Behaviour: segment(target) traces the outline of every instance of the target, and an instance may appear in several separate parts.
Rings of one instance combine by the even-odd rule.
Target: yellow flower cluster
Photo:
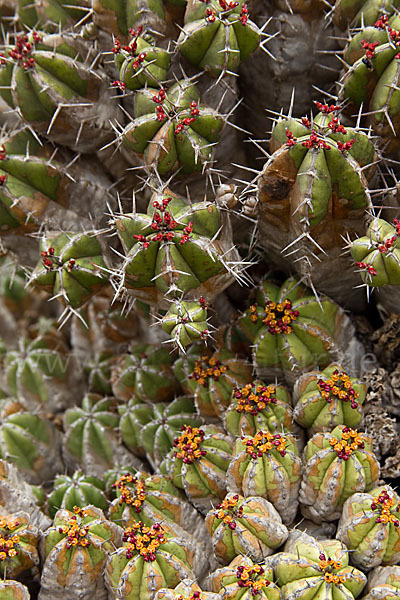
[[[293,329],[290,325],[291,322],[297,320],[299,315],[298,311],[292,309],[292,304],[289,299],[285,299],[282,303],[278,303],[270,301],[267,302],[264,310],[265,316],[261,322],[267,326],[270,334],[289,334],[293,332]]]
[[[140,521],[127,528],[124,533],[123,540],[126,544],[126,556],[129,560],[138,552],[145,562],[154,561],[156,558],[156,552],[160,545],[166,542],[165,531],[160,523],[154,523],[150,528]]]
[[[324,576],[325,581],[328,583],[333,583],[335,584],[344,583],[346,580],[345,576],[340,576],[336,574],[329,573],[325,573]]]
[[[129,473],[122,476],[113,484],[112,488],[119,488],[121,495],[120,494],[119,504],[121,505],[124,503],[133,507],[138,514],[140,512],[146,497],[144,482],[139,480]],[[134,493],[132,493],[132,486],[134,486]]]
[[[201,457],[206,455],[206,450],[201,450],[200,446],[204,439],[204,431],[198,428],[184,425],[181,429],[183,433],[173,441],[173,446],[178,449],[174,454],[175,458],[182,459],[185,464],[192,464],[195,460],[199,460]]]
[[[252,596],[257,596],[260,592],[263,587],[269,586],[271,582],[265,578],[260,577],[264,574],[264,570],[262,566],[257,564],[253,566],[247,566],[241,565],[237,568],[236,575],[238,582],[239,587],[244,588],[244,587],[248,588],[251,592]]]
[[[353,452],[359,449],[364,449],[364,444],[363,435],[356,430],[348,427],[343,427],[342,432],[342,437],[340,441],[335,437],[330,438],[329,443],[333,448],[336,452],[339,458],[346,460],[350,457]]]
[[[276,387],[272,385],[265,386],[263,385],[254,385],[250,383],[241,388],[234,388],[233,396],[237,401],[237,406],[236,410],[239,414],[245,412],[254,415],[265,409],[268,404],[277,402],[277,398],[273,396],[276,394]]]
[[[233,518],[238,518],[242,517],[243,513],[243,508],[241,505],[238,509],[237,507],[239,496],[240,495],[236,494],[228,499],[224,499],[221,503],[217,505],[217,509],[215,512],[216,518],[222,520],[224,524],[229,526],[228,527],[233,530],[236,529],[236,524]]]
[[[196,360],[193,372],[189,377],[189,379],[193,379],[197,381],[198,385],[206,386],[208,378],[212,378],[217,381],[218,381],[221,376],[226,373],[229,369],[228,365],[224,365],[219,361],[213,357],[203,356],[198,360]]]
[[[75,546],[86,547],[91,543],[87,536],[89,532],[89,525],[83,526],[78,518],[81,519],[87,515],[86,511],[75,505],[73,509],[74,515],[69,520],[68,525],[57,528],[59,532],[67,536],[66,547],[68,549]]]
[[[324,554],[320,554],[319,568],[323,573],[325,582],[327,583],[340,584],[345,582],[346,578],[344,575],[339,575],[332,572],[342,569],[342,565],[341,561],[335,561],[328,557],[327,559]]]
[[[0,535],[0,561],[4,561],[8,558],[13,558],[19,554],[16,547],[20,541],[19,535],[13,535],[8,538],[8,534],[15,530],[19,525],[19,521],[8,521],[4,518],[0,520],[0,530],[3,530],[2,535]]]
[[[371,509],[374,510],[380,509],[380,515],[376,518],[376,522],[385,524],[390,523],[394,524],[395,527],[400,527],[400,522],[397,516],[391,513],[397,502],[392,498],[391,498],[386,490],[383,490],[378,496],[374,498],[371,504]],[[399,512],[400,506],[395,507],[395,512]]]
[[[347,374],[336,369],[328,380],[319,379],[318,386],[321,395],[329,404],[334,400],[339,399],[339,400],[351,403],[351,406],[354,410],[358,406],[356,401],[360,394],[352,388],[349,376]]]
[[[287,441],[285,437],[280,434],[272,434],[267,431],[260,430],[256,434],[254,438],[242,436],[243,443],[246,447],[246,452],[253,458],[257,458],[274,449],[278,451],[284,457],[286,453],[286,447]]]

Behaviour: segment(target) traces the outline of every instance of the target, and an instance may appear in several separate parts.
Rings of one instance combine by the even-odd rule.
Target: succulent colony
[[[400,597],[400,499],[396,487],[400,473],[398,439],[400,407],[400,149],[400,18],[395,0],[37,0],[0,0],[0,600],[373,600]]]

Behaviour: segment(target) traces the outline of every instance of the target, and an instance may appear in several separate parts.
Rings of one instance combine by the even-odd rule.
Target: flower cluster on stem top
[[[223,524],[228,526],[228,528],[232,530],[236,529],[236,524],[235,519],[241,518],[243,514],[243,506],[237,506],[239,500],[239,496],[240,495],[236,494],[230,498],[225,498],[221,503],[216,506],[214,513],[217,519],[222,520]]]
[[[59,527],[58,532],[68,537],[67,538],[66,545],[67,549],[78,546],[83,547],[88,547],[91,543],[87,536],[89,532],[89,525],[82,526],[81,519],[88,514],[82,509],[74,505],[73,509],[74,515],[69,520],[68,525]]]
[[[140,521],[125,529],[123,539],[124,543],[126,543],[126,558],[131,559],[137,551],[146,563],[156,560],[156,552],[159,547],[167,541],[164,528],[162,527],[160,523],[155,523],[149,527]]]
[[[292,302],[288,299],[286,299],[279,303],[271,301],[267,301],[264,310],[265,315],[262,320],[262,323],[268,327],[268,331],[272,335],[284,333],[285,334],[289,334],[293,332],[293,329],[291,325],[292,321],[298,320],[299,315],[299,311],[292,309]],[[250,318],[253,322],[257,322],[258,318],[256,305],[249,306]]]
[[[145,236],[141,234],[135,234],[133,238],[142,244],[144,249],[148,248],[151,242],[170,242],[174,240],[175,234],[174,230],[178,227],[178,224],[169,210],[168,206],[172,199],[171,197],[163,199],[161,203],[157,201],[152,202],[155,209],[150,227],[156,232],[153,236]],[[190,223],[183,228],[183,232],[181,236],[180,243],[182,245],[189,241],[193,228],[193,222],[188,222]]]
[[[335,369],[330,378],[326,380],[320,379],[318,381],[318,388],[322,397],[329,403],[331,403],[335,400],[340,400],[346,402],[350,402],[351,408],[355,409],[359,406],[356,401],[360,394],[354,390],[351,385],[350,378],[346,373]]]
[[[335,437],[329,438],[329,443],[334,451],[336,452],[338,457],[344,460],[348,460],[353,453],[359,449],[363,449],[364,447],[363,435],[356,430],[352,428],[347,427],[343,427],[341,440],[339,440]]]
[[[16,520],[8,520],[3,517],[0,521],[0,561],[4,561],[8,558],[12,558],[16,557],[19,553],[17,549],[20,539],[18,535],[11,533],[19,526],[19,522]]]
[[[327,556],[323,552],[319,556],[319,568],[322,572],[326,583],[340,584],[345,582],[346,578],[345,576],[336,574],[335,571],[342,569],[342,565],[341,561],[336,561]]]
[[[287,441],[285,437],[278,433],[276,434],[272,434],[267,431],[259,430],[253,438],[246,436],[241,437],[243,443],[246,447],[246,452],[254,459],[258,458],[274,449],[283,457],[286,455],[286,447]]]
[[[376,518],[376,522],[385,524],[388,523],[392,523],[396,527],[400,526],[398,515],[395,515],[391,512],[393,508],[398,514],[400,506],[396,506],[396,501],[392,498],[391,498],[386,490],[383,490],[379,495],[375,497],[371,503],[371,509],[375,511],[375,510],[380,511],[380,515]]]
[[[207,386],[207,381],[210,377],[216,381],[229,370],[228,366],[223,364],[220,360],[215,359],[214,357],[202,356],[201,359],[195,361],[195,364],[193,372],[188,378],[197,381],[198,385]]]
[[[173,441],[173,446],[178,449],[174,453],[174,458],[182,459],[185,464],[191,464],[195,461],[206,455],[206,451],[201,449],[201,445],[204,439],[204,431],[196,427],[184,425],[181,429],[183,433]]]
[[[262,576],[264,574],[264,570],[262,566],[257,564],[253,566],[244,565],[240,565],[237,567],[236,576],[238,580],[238,586],[242,588],[248,588],[251,592],[252,596],[259,596],[261,588],[269,586],[271,582]]]
[[[111,487],[116,488],[120,491],[119,505],[126,504],[132,506],[137,513],[141,512],[142,506],[146,497],[144,482],[139,480],[129,473],[127,473],[120,477]],[[132,486],[134,486],[134,491],[132,490]]]
[[[268,404],[277,404],[277,398],[275,397],[276,391],[276,386],[272,385],[264,386],[266,385],[249,383],[241,388],[235,388],[233,392],[233,396],[237,401],[236,411],[239,413],[248,413],[255,415],[264,410]]]
[[[35,59],[32,55],[32,52],[35,48],[35,44],[41,42],[41,36],[35,31],[33,31],[31,41],[27,35],[20,35],[16,36],[16,40],[14,48],[8,50],[8,55],[9,59],[16,61],[24,70],[28,70],[34,68],[36,63]],[[4,53],[0,53],[0,66],[6,66],[8,61]]]

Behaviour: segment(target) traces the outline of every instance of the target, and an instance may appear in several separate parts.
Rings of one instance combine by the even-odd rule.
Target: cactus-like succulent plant
[[[160,466],[161,473],[170,474],[174,484],[179,488],[184,490],[188,498],[200,512],[207,513],[218,498],[222,501],[227,491],[226,484],[226,473],[231,459],[232,449],[232,440],[217,427],[213,425],[208,425],[200,429],[196,427],[183,426],[181,435],[174,440],[174,448]]]
[[[23,478],[20,471],[11,463],[0,460],[0,515],[7,515],[12,512],[21,511],[29,515],[31,525],[39,530],[46,530],[51,524],[50,519],[40,510],[39,505],[43,503],[44,499],[44,492],[40,487],[29,485]]]
[[[112,554],[106,566],[105,574],[107,587],[109,591],[109,598],[114,599],[121,597],[127,600],[137,600],[139,597],[144,600],[152,600],[157,590],[165,586],[174,587],[184,578],[194,579],[194,574],[192,570],[195,553],[194,548],[189,539],[184,540],[176,536],[172,528],[157,522],[148,527],[140,521],[125,529],[123,539],[124,545]],[[138,593],[140,589],[140,597]]]
[[[118,479],[125,475],[129,475],[136,476],[138,471],[133,467],[126,466],[122,465],[118,465],[114,467],[105,471],[103,478],[106,493],[107,497],[113,500],[117,497],[115,484]]]
[[[202,545],[207,536],[203,519],[187,501],[182,494],[172,482],[169,477],[158,474],[151,475],[143,472],[138,472],[134,475],[128,471],[117,479],[113,484],[116,496],[109,509],[110,519],[126,528],[134,523],[140,521],[149,526],[156,521],[160,521],[172,524],[177,528],[188,532],[196,537]]]
[[[26,278],[24,273],[15,261],[11,260],[7,255],[0,258],[0,297],[5,308],[8,309],[13,316],[19,318],[31,307],[37,305],[35,300],[25,287],[26,285]]]
[[[180,516],[180,512],[182,496],[180,492],[167,477],[156,475],[152,476],[144,472],[139,472],[134,475],[128,472],[119,477],[113,484],[116,493],[116,497],[110,508],[110,519],[125,527],[129,526],[138,521],[148,525],[155,521],[166,519],[179,525],[184,523]]]
[[[103,482],[98,478],[92,475],[86,475],[79,471],[75,471],[72,476],[64,475],[58,475],[55,479],[52,492],[47,497],[46,502],[49,515],[53,518],[59,509],[66,509],[72,512],[75,505],[81,509],[88,505],[92,505],[99,508],[104,511],[107,509],[108,505],[104,492],[105,487]]]
[[[371,573],[368,579],[368,583],[365,589],[364,600],[385,600],[399,597],[400,579],[400,566],[392,566],[390,567],[376,567]]]
[[[313,0],[0,0],[0,576],[0,600],[143,600],[364,600],[400,600],[400,570],[387,571],[364,593],[365,573],[374,565],[400,563],[400,500],[379,477],[379,459],[383,477],[398,475],[395,429],[397,338],[399,304],[400,172],[398,132],[400,99],[400,0],[335,0]],[[29,564],[18,532],[5,529],[25,512],[39,550]],[[331,82],[340,78],[339,52],[349,64],[339,99],[332,95]],[[361,379],[370,350],[382,370]],[[343,99],[345,89],[364,99],[362,109]],[[353,39],[347,49],[339,31],[345,22]],[[264,135],[274,120],[269,148]],[[326,98],[309,109],[320,92]],[[313,436],[301,458],[307,433]]]
[[[186,347],[195,341],[206,340],[209,335],[208,317],[206,300],[202,297],[197,301],[188,302],[179,300],[173,303],[164,317],[162,317],[161,324],[163,329],[170,337],[170,342],[177,348],[184,352]]]
[[[218,346],[221,346],[233,353],[242,356],[247,356],[251,354],[251,348],[252,341],[240,327],[238,319],[240,315],[238,313],[234,314],[229,323],[221,325],[216,332],[215,336]]]
[[[309,440],[304,451],[304,463],[303,478],[300,491],[300,502],[303,513],[308,517],[317,522],[334,520],[340,517],[344,503],[354,492],[366,492],[370,490],[376,485],[379,478],[380,468],[378,460],[372,451],[372,439],[366,434],[346,426],[338,426],[328,433],[317,433]]]
[[[382,2],[379,0],[336,0],[333,13],[333,21],[340,29],[346,29],[349,25],[352,27],[373,26],[381,13],[391,15],[398,6],[398,0],[393,2],[385,0]]]
[[[155,595],[155,600],[218,600],[219,596],[211,592],[202,591],[195,581],[184,579],[173,589],[160,588]]]
[[[94,21],[99,27],[121,39],[121,41],[127,42],[129,37],[129,30],[132,26],[143,27],[152,33],[162,35],[166,30],[165,12],[162,0],[128,0],[122,4],[119,0],[92,0],[92,6],[94,13]]]
[[[219,562],[223,564],[228,564],[237,556],[246,556],[256,562],[262,561],[286,540],[288,532],[279,514],[270,502],[260,497],[244,497],[230,492],[219,505],[206,515],[205,523],[212,540],[215,553]]]
[[[256,434],[257,430],[267,430],[271,433],[277,432],[292,433],[294,429],[293,414],[290,395],[286,387],[281,385],[266,385],[259,381],[255,381],[241,387],[237,387],[232,391],[231,402],[224,415],[224,424],[227,431],[233,436],[251,436]]]
[[[79,311],[79,315],[73,315],[71,326],[71,343],[75,355],[84,360],[84,364],[91,361],[94,354],[98,356],[105,352],[109,352],[114,355],[125,351],[130,342],[141,334],[138,302],[136,304],[137,310],[126,313],[123,309],[123,305],[116,301],[110,307],[111,297],[110,288],[103,288],[102,292],[95,296],[83,307]]]
[[[170,401],[179,390],[179,385],[174,376],[171,366],[174,358],[165,347],[157,344],[132,344],[129,353],[118,355],[112,368],[111,380],[113,392],[116,397],[123,400],[128,400],[132,398],[149,403]]]
[[[0,593],[3,600],[30,600],[31,596],[30,596],[28,588],[20,582],[13,580],[9,580],[5,579],[0,582]]]
[[[400,223],[398,219],[394,219],[393,224],[379,218],[374,218],[369,225],[366,235],[353,241],[350,246],[351,255],[358,269],[363,283],[369,288],[377,288],[376,292],[379,299],[388,312],[397,312],[399,300],[400,280]]]
[[[74,309],[78,308],[107,284],[108,278],[106,273],[107,267],[103,257],[102,247],[96,236],[96,232],[80,233],[65,232],[67,233],[49,232],[43,236],[40,246],[41,252],[41,259],[31,275],[30,282],[34,285],[45,290],[65,304]]]
[[[0,573],[4,576],[6,575],[11,578],[16,578],[22,573],[34,567],[39,565],[39,556],[37,548],[39,541],[39,532],[36,528],[31,526],[29,515],[23,512],[18,512],[0,517]]]
[[[119,69],[119,80],[113,83],[118,87],[134,91],[146,86],[155,87],[161,82],[166,80],[168,72],[170,59],[169,54],[166,50],[156,47],[149,39],[145,39],[141,36],[142,30],[140,26],[136,31],[132,29],[128,31],[132,38],[128,45],[122,46],[118,38],[114,38],[114,46],[112,50],[117,68]]]
[[[19,21],[26,27],[30,28],[39,27],[46,31],[57,30],[59,27],[66,28],[70,27],[85,17],[89,12],[91,0],[44,0],[38,3],[33,4],[28,0],[17,0]]]
[[[365,571],[375,567],[396,564],[400,558],[400,499],[396,492],[389,486],[382,486],[372,490],[368,493],[355,493],[344,503],[336,537],[346,545],[351,553],[350,558],[352,563]]]
[[[24,404],[28,409],[35,410],[39,407],[49,410],[59,410],[67,405],[69,398],[67,394],[68,369],[67,356],[67,347],[61,338],[55,339],[49,335],[42,335],[33,340],[25,339],[20,339],[17,349],[8,351],[4,361],[4,383],[12,396],[24,398]]]
[[[117,403],[114,398],[102,397],[97,394],[90,393],[84,396],[81,407],[77,406],[66,411],[64,415],[64,424],[65,434],[63,440],[63,457],[68,464],[76,468],[81,468],[87,474],[101,477],[105,470],[119,464],[131,464],[138,467],[140,462],[119,443],[118,433],[119,417],[117,410]]]
[[[16,35],[14,46],[8,46],[0,59],[0,95],[11,108],[16,109],[23,120],[38,132],[47,136],[53,141],[60,143],[82,152],[94,152],[112,138],[112,130],[108,120],[118,117],[118,106],[107,101],[109,83],[104,71],[99,67],[94,71],[88,67],[95,57],[91,47],[82,39],[77,39],[72,36],[56,34],[45,36],[33,31],[31,35]]]
[[[182,426],[187,425],[197,427],[201,425],[202,419],[198,414],[192,398],[188,396],[181,396],[168,403],[159,403],[152,405],[141,403],[132,399],[128,404],[120,406],[119,411],[121,415],[120,424],[121,437],[129,449],[139,455],[145,452],[150,461],[157,465],[162,461],[173,446],[174,439],[178,436]]]
[[[397,76],[399,52],[399,38],[400,20],[397,14],[389,18],[387,14],[381,13],[376,22],[357,31],[344,52],[344,60],[350,65],[342,77],[339,94],[339,101],[347,100],[347,111],[352,114],[357,113],[361,106],[368,115],[368,120],[375,132],[389,147],[389,152],[398,150],[398,146],[399,116],[397,110]]]
[[[276,556],[275,573],[281,587],[281,592],[283,600],[306,599],[311,594],[317,598],[338,597],[351,599],[358,597],[366,584],[367,578],[362,572],[355,568],[349,566],[349,554],[347,548],[337,540],[318,540],[302,532],[296,532],[297,534],[290,538],[284,548],[284,552]]]
[[[144,457],[146,453],[143,447],[142,434],[142,427],[151,421],[151,416],[153,415],[154,405],[149,403],[142,402],[133,397],[125,404],[121,404],[118,408],[120,415],[119,429],[122,440],[129,450],[138,456]],[[165,403],[166,407],[169,404]]]
[[[107,201],[113,204],[113,197],[106,190],[112,184],[107,176],[99,171],[99,162],[93,157],[82,157],[77,161],[73,161],[73,154],[65,149],[59,149],[55,158],[54,147],[49,144],[44,144],[31,133],[28,128],[24,127],[12,132],[3,131],[0,137],[0,223],[2,234],[9,232],[21,234],[37,231],[45,226],[64,230],[69,227],[77,231],[76,217],[81,217],[80,226],[84,224],[89,228],[94,225],[88,217],[89,212],[96,225],[104,224],[104,209]]]
[[[115,218],[115,226],[122,243],[126,257],[122,267],[122,283],[127,289],[130,295],[154,304],[165,304],[164,294],[180,299],[182,295],[188,300],[204,295],[210,300],[232,282],[236,272],[230,263],[238,258],[237,251],[232,246],[231,230],[227,213],[211,202],[206,201],[189,204],[185,198],[168,189],[163,192],[154,194],[147,209],[147,214],[135,213],[123,215]],[[170,303],[166,303],[167,310]]]
[[[29,483],[38,484],[50,480],[63,469],[60,455],[60,444],[59,433],[50,421],[24,410],[23,406],[15,403],[11,406],[7,401],[2,401],[1,418],[2,425],[0,429],[0,457],[15,464]]]
[[[360,424],[362,417],[362,405],[365,399],[367,389],[367,385],[357,378],[351,378],[338,364],[332,364],[322,371],[311,371],[302,375],[296,382],[293,393],[293,400],[295,405],[293,417],[299,424],[308,429],[311,435],[319,431],[329,431],[338,425],[344,425],[348,427],[356,427]]]
[[[45,333],[31,340],[24,338],[18,339],[18,347],[7,352],[4,361],[3,381],[11,396],[23,398],[25,407],[33,411],[39,407],[46,410],[59,410],[66,407],[70,401],[70,391],[68,387],[69,377],[71,371],[68,365],[68,348],[61,336],[55,337],[49,333]]]
[[[161,176],[167,176],[178,170],[184,175],[202,171],[211,164],[214,144],[218,141],[224,122],[224,117],[215,110],[201,104],[198,89],[190,79],[176,82],[167,91],[164,87],[156,88],[144,88],[136,92],[133,102],[133,119],[122,132],[122,147],[127,158],[131,160],[136,156],[142,159],[147,166],[153,165]]]
[[[252,353],[257,373],[265,382],[283,374],[290,384],[302,373],[316,367],[324,368],[346,349],[353,332],[351,324],[340,307],[327,297],[316,298],[309,289],[294,278],[289,278],[280,286],[267,280],[262,282],[257,291],[256,300],[239,319],[238,325],[241,330],[253,344]]]
[[[347,267],[346,257],[342,256],[343,235],[360,235],[363,230],[365,210],[372,207],[367,180],[373,173],[373,167],[367,168],[376,158],[374,144],[364,132],[353,128],[344,128],[335,114],[339,106],[316,103],[320,111],[311,122],[309,118],[280,120],[274,127],[270,144],[273,154],[264,167],[258,181],[260,242],[278,265],[282,267],[282,252],[298,253],[300,259],[286,264],[290,269],[294,268],[320,291],[342,304],[349,299],[349,291],[344,295],[338,280],[339,273],[349,287],[357,284],[354,275],[350,273]],[[279,236],[272,234],[277,230],[281,231]]]
[[[87,380],[88,390],[91,392],[97,393],[101,395],[108,395],[112,394],[111,379],[111,371],[112,363],[115,358],[113,352],[105,351],[100,353],[96,353],[84,363],[84,370]]]
[[[372,287],[376,287],[400,284],[400,222],[395,218],[393,225],[382,219],[375,218],[371,222],[365,236],[355,240],[351,244],[351,255],[360,271],[361,277],[364,283]]]
[[[259,45],[261,33],[256,24],[249,19],[248,5],[242,0],[238,2],[228,2],[224,0],[211,0],[207,2],[200,0],[188,0],[184,21],[184,26],[177,41],[180,52],[191,63],[217,77],[226,73],[237,73],[241,61],[245,60]]]
[[[45,533],[41,541],[41,556],[44,563],[41,580],[40,600],[62,600],[67,592],[69,600],[94,597],[105,600],[107,596],[103,575],[103,570],[107,557],[120,542],[122,530],[116,525],[106,520],[101,510],[88,505],[84,510],[76,506],[73,511],[60,510],[56,513],[53,524]]]
[[[248,556],[237,556],[228,566],[218,569],[210,575],[209,582],[212,591],[218,594],[220,600],[263,600],[277,600],[281,597],[279,587],[273,581],[273,572],[272,567],[264,563],[254,563]]]
[[[236,441],[233,457],[227,472],[227,485],[228,489],[242,494],[246,497],[253,496],[260,496],[272,503],[279,513],[285,524],[291,523],[296,515],[298,506],[298,495],[300,487],[302,468],[302,463],[296,441],[292,434],[271,433],[266,430],[258,430],[253,437],[243,436]]]
[[[179,360],[181,364],[175,366],[175,372],[186,392],[194,395],[194,399],[198,410],[201,416],[207,419],[222,419],[226,409],[230,403],[232,391],[235,387],[247,384],[252,378],[252,367],[245,361],[236,357],[230,352],[221,349],[211,355],[196,352],[203,347],[193,347],[192,353],[188,354],[187,360]]]

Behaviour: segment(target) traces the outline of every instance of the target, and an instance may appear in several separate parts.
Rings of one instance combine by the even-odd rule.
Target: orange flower
[[[186,425],[182,427],[182,435],[174,439],[173,446],[177,448],[177,450],[174,454],[175,458],[182,459],[185,464],[192,464],[194,461],[199,459],[208,453],[200,447],[204,438],[204,432],[198,428],[194,427],[186,426]]]

